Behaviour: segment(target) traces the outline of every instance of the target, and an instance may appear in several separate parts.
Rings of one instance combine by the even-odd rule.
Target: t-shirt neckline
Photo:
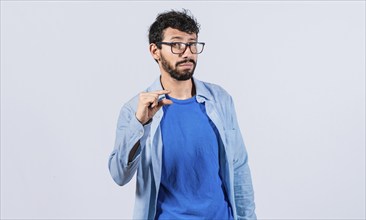
[[[166,98],[170,100],[174,103],[179,104],[188,104],[196,101],[196,96],[190,97],[192,98],[185,99],[181,100],[183,99],[177,99],[172,97],[168,95],[166,95]]]

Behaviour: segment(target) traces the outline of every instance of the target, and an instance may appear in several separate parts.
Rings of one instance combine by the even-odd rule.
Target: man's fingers
[[[160,95],[167,94],[171,92],[168,90],[158,90],[156,91],[148,92],[150,93]]]
[[[148,106],[151,108],[153,108],[158,105],[158,103],[157,99],[153,99],[155,100]]]
[[[159,107],[166,105],[169,105],[173,103],[171,100],[167,99],[161,99],[163,100],[159,101],[158,106]]]
[[[167,94],[171,92],[167,90],[157,90],[159,91],[148,92],[144,92],[140,93],[140,99],[144,104],[148,104],[148,106],[154,105],[153,104],[153,103],[158,101],[160,95]],[[157,104],[156,102],[155,104]]]
[[[143,93],[141,94],[140,95],[140,103],[144,105],[145,106],[150,106],[154,104],[154,103],[157,104],[157,100],[159,96],[157,94],[153,94]]]
[[[136,118],[143,124],[147,122],[156,112],[162,106],[166,104],[170,104],[173,103],[169,100],[167,101],[159,99],[160,96],[166,94],[170,93],[170,91],[166,90],[156,90],[158,91],[146,92],[141,92],[139,95],[139,101],[138,106],[136,112]],[[164,97],[160,97],[163,98],[164,100]]]

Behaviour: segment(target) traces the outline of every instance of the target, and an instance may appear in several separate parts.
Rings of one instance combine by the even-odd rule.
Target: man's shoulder
[[[216,100],[219,99],[227,98],[231,98],[230,94],[221,86],[217,84],[209,82],[203,81],[196,79],[194,79],[195,81],[196,86],[198,87],[197,89],[204,94],[208,94],[208,95],[212,96],[212,98]]]
[[[211,91],[216,92],[224,93],[229,95],[229,93],[220,85],[214,83],[203,81],[201,81],[206,87],[207,88]]]

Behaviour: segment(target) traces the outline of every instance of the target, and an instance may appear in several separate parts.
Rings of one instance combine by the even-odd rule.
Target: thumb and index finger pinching
[[[169,105],[173,103],[171,100],[167,99],[164,97],[162,97],[162,98],[158,100],[158,107],[161,107],[165,105]],[[154,91],[155,94],[162,95],[168,94],[171,92],[168,90],[157,90],[159,91]]]
[[[158,95],[163,95],[168,94],[171,92],[168,90],[155,90],[157,91],[153,91],[150,93],[154,93]]]
[[[165,105],[169,105],[173,103],[171,100],[165,98],[163,99],[158,102],[158,106],[160,107]]]

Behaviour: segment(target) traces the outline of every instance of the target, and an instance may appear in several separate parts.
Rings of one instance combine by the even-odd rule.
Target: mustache
[[[184,63],[190,62],[194,64],[195,66],[196,64],[196,62],[192,59],[186,59],[188,60],[184,60],[176,63],[176,67],[177,66]]]

